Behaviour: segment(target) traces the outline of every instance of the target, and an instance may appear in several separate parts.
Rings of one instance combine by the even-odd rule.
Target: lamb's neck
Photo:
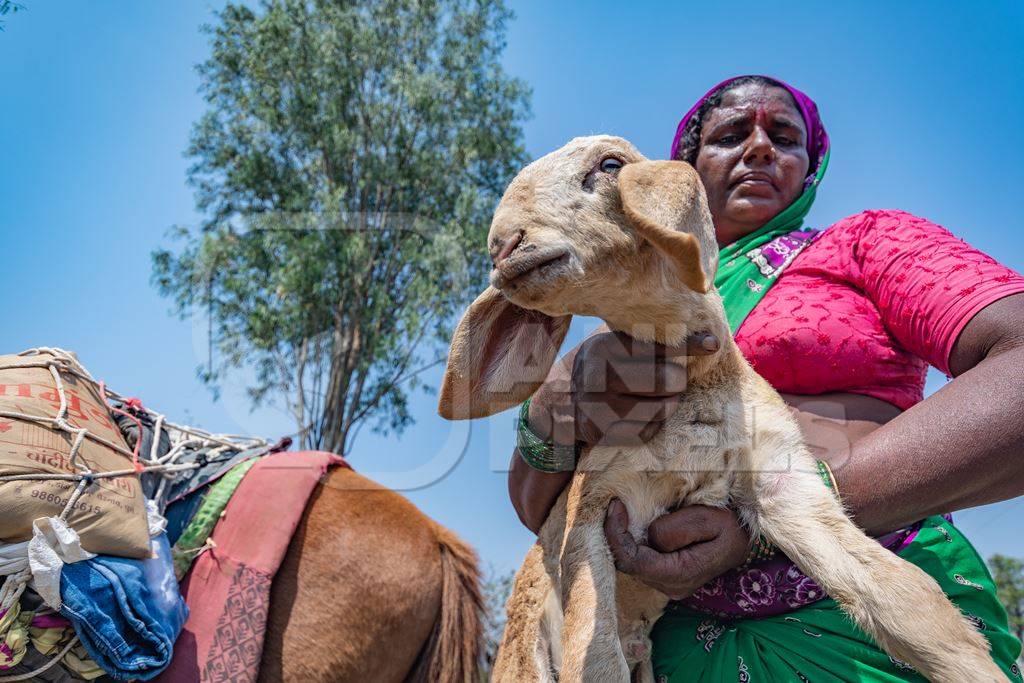
[[[688,290],[655,296],[632,297],[630,301],[617,303],[614,307],[609,307],[599,311],[599,315],[611,329],[623,332],[640,341],[661,343],[670,346],[679,346],[685,343],[686,338],[693,332],[710,332],[721,340],[731,336],[721,299],[716,289],[712,288],[708,293],[702,294]]]
[[[687,357],[689,382],[699,382],[706,375],[733,368],[738,362],[742,362],[742,356],[732,337],[725,314],[721,298],[716,289],[712,288],[707,294],[701,294],[687,290],[635,301],[616,310],[607,312],[601,316],[610,329],[624,333],[640,341],[658,343],[673,347],[686,346],[687,337],[694,332],[709,332],[719,340],[719,350],[713,354],[700,356],[696,355]]]

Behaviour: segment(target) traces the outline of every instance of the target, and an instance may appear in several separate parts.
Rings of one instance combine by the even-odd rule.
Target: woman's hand
[[[689,597],[699,588],[721,574],[740,565],[747,557],[750,547],[750,537],[732,510],[697,505],[685,507],[657,518],[649,526],[647,544],[638,543],[629,530],[628,511],[619,500],[613,499],[608,507],[604,529],[617,568],[675,600]]]
[[[672,348],[659,344],[638,342],[624,333],[605,331],[593,335],[555,366],[531,402],[529,416],[530,428],[543,437],[562,444],[581,442],[587,445],[636,445],[646,442],[658,432],[664,422],[676,409],[687,384],[686,356],[709,355],[718,350],[720,343],[715,336],[705,332],[691,333],[684,348]]]
[[[706,332],[695,332],[687,338],[685,348],[667,348],[661,345],[640,343],[623,334],[610,332],[605,328],[594,334],[558,361],[531,400],[528,418],[531,430],[545,439],[566,445],[579,441],[585,444],[637,444],[650,439],[679,405],[679,396],[686,388],[686,356],[710,355],[719,349],[719,339]],[[539,530],[558,497],[571,478],[572,472],[547,473],[532,469],[515,451],[511,459],[508,483],[510,499],[522,522],[536,534]]]

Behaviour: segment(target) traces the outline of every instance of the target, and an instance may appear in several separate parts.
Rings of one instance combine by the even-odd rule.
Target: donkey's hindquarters
[[[270,610],[259,678],[262,682],[395,682],[421,680],[461,683],[477,680],[482,642],[482,610],[476,554],[450,531],[430,519],[402,496],[347,468],[334,468],[314,494],[272,586]]]

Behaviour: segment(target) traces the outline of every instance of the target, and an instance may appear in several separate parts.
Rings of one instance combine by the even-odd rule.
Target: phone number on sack
[[[31,491],[31,497],[59,506],[62,509],[67,506],[68,499],[56,494],[44,491],[36,490]],[[100,515],[103,511],[99,506],[91,505],[80,500],[72,506],[72,509],[91,514]]]

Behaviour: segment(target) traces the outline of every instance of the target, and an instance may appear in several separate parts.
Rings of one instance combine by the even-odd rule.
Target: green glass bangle
[[[579,453],[579,448],[577,444],[566,446],[545,441],[530,429],[528,421],[528,413],[531,399],[527,399],[521,406],[517,423],[517,448],[521,458],[532,468],[543,472],[554,473],[574,470]]]

